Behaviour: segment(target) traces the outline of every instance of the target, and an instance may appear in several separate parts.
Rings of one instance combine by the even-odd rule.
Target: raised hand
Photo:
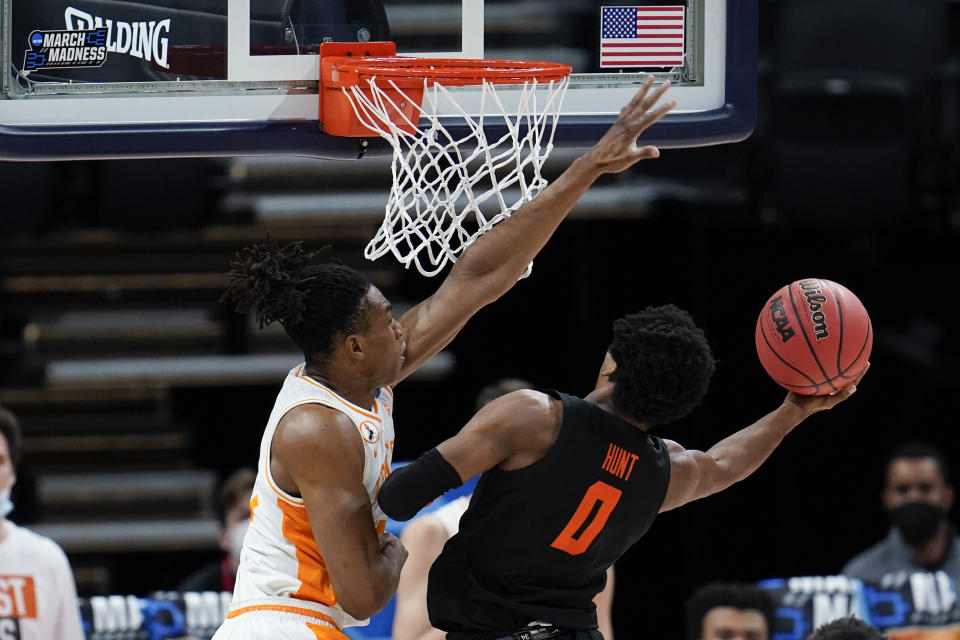
[[[795,406],[808,415],[816,412],[830,409],[851,396],[856,390],[857,386],[869,368],[871,364],[868,362],[866,366],[850,385],[830,395],[814,396],[805,396],[789,392],[783,404],[790,404]]]
[[[645,130],[658,121],[678,103],[674,100],[657,105],[658,101],[670,87],[669,80],[653,90],[653,76],[648,76],[640,90],[636,93],[628,104],[621,109],[618,119],[590,151],[586,154],[603,173],[614,173],[622,171],[641,160],[659,157],[659,150],[654,146],[637,147],[637,139]]]

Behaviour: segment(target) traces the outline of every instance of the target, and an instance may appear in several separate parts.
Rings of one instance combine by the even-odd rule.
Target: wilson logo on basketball
[[[795,332],[789,325],[789,320],[784,308],[782,296],[779,295],[771,300],[769,307],[771,319],[775,326],[777,331],[781,338],[783,344],[790,339],[795,336]]]
[[[873,339],[872,326],[864,305],[850,290],[835,282],[819,278],[803,278],[782,287],[771,296],[760,310],[755,331],[755,341],[759,358],[765,370],[781,386],[800,395],[824,395],[838,391],[853,383],[868,364]],[[782,344],[776,337],[779,330],[782,339],[785,332],[792,336],[794,331],[802,338]]]
[[[359,426],[363,439],[370,443],[376,443],[379,439],[379,429],[372,422],[364,420]]]
[[[823,303],[827,302],[827,298],[823,293],[820,283],[816,280],[807,280],[799,282],[799,287],[803,290],[807,305],[810,312],[816,339],[818,341],[829,336],[826,320],[826,316],[822,310]]]

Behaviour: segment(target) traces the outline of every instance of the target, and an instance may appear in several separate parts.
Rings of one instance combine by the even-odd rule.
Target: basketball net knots
[[[416,105],[417,123],[408,118],[394,98],[376,84],[375,76],[367,81],[366,93],[358,86],[343,88],[360,123],[387,139],[393,150],[391,169],[393,181],[382,225],[366,247],[363,255],[372,261],[390,252],[406,269],[413,265],[425,276],[434,276],[456,259],[477,238],[537,196],[549,184],[540,172],[553,147],[553,138],[569,78],[542,84],[534,80],[523,84],[514,110],[505,106],[493,83],[481,83],[479,117],[469,116],[451,91],[436,81],[429,87],[425,79],[423,105]],[[440,101],[448,102],[467,125],[467,135],[455,139],[437,114]],[[484,129],[506,130],[496,141],[488,137]],[[406,100],[406,94],[391,80],[388,88]],[[492,115],[485,112],[489,102],[495,109]],[[531,273],[531,261],[522,277]],[[400,126],[392,118],[402,118]]]

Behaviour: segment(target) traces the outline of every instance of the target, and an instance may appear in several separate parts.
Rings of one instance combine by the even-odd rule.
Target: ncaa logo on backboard
[[[375,443],[379,440],[380,434],[379,428],[371,421],[366,420],[361,422],[359,426],[363,439],[371,444]]]
[[[106,43],[109,29],[102,27],[85,30],[34,30],[28,38],[29,49],[25,50],[23,72],[55,68],[92,68],[101,67],[106,60],[108,48]]]

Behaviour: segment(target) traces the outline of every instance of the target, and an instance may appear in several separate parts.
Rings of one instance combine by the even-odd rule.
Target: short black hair
[[[0,406],[0,432],[6,440],[12,466],[15,470],[19,463],[22,447],[22,440],[19,422],[12,412]]]
[[[928,458],[933,459],[937,465],[945,482],[950,483],[950,470],[949,465],[943,451],[931,444],[925,442],[916,441],[904,443],[898,446],[892,451],[888,458],[884,473],[889,475],[889,470],[892,463],[898,459],[909,459],[914,460]]]
[[[255,483],[256,475],[253,470],[246,468],[240,468],[230,474],[222,483],[217,494],[217,514],[220,521],[221,527],[226,527],[227,512],[240,502],[249,503]]]
[[[697,640],[701,638],[703,620],[713,608],[728,607],[740,610],[752,610],[760,612],[766,621],[768,636],[772,638],[775,618],[775,605],[768,593],[753,585],[745,583],[707,583],[694,592],[686,603],[687,640]]]
[[[809,636],[807,640],[886,640],[884,634],[878,629],[854,617],[850,616],[838,619],[822,625]]]
[[[697,327],[689,313],[672,305],[651,307],[616,320],[613,325],[614,338],[608,350],[618,366],[610,379],[614,382],[613,405],[617,411],[650,427],[671,422],[685,416],[703,400],[715,367],[715,361],[703,331]]]
[[[229,285],[221,300],[234,300],[236,310],[241,314],[253,310],[260,328],[279,321],[287,333],[302,351],[307,361],[323,365],[332,351],[337,337],[362,330],[366,325],[366,299],[371,283],[365,275],[346,265],[335,263],[311,265],[310,261],[317,254],[305,252],[300,241],[282,245],[275,241],[243,248],[236,256],[227,275]]]

